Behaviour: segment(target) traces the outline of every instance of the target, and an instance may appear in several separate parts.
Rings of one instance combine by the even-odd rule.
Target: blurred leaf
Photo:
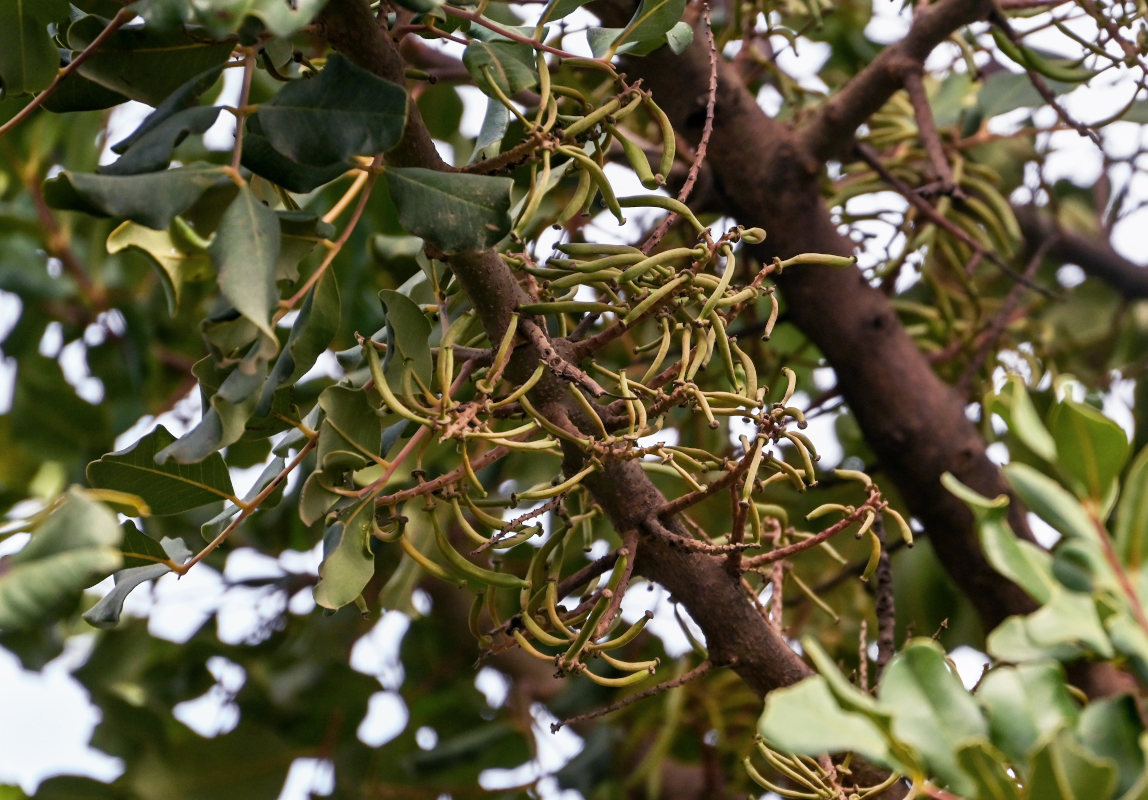
[[[6,95],[16,95],[39,92],[48,86],[54,79],[60,66],[59,54],[47,30],[47,19],[40,19],[36,2],[29,0],[8,0],[0,9],[0,79]]]
[[[164,563],[152,563],[123,569],[114,574],[114,587],[82,616],[85,621],[98,628],[109,628],[115,626],[120,620],[124,603],[128,595],[141,583],[158,578],[172,570]],[[185,562],[193,555],[182,540],[165,538],[161,542],[160,554],[178,564]],[[135,531],[134,527],[126,528],[127,532]],[[137,531],[135,536],[147,538]],[[129,544],[125,542],[125,550]]]
[[[977,686],[976,697],[985,709],[989,722],[992,742],[1015,764],[1022,764],[1037,743],[1063,726],[1073,723],[1079,714],[1076,704],[1067,687],[1063,668],[1055,662],[1042,662],[1014,667],[999,667],[988,672]]]
[[[1010,432],[1022,444],[1046,462],[1055,463],[1057,458],[1056,441],[1045,426],[1033,403],[1027,388],[1019,376],[1012,375],[1006,381],[1001,390],[990,397],[986,404],[986,410],[999,415],[1008,427]]]
[[[81,490],[71,489],[63,503],[46,517],[33,532],[28,544],[21,551],[0,560],[0,630],[14,630],[47,623],[55,616],[69,610],[84,589],[118,569],[123,561],[119,548],[122,532],[114,514],[102,505],[87,498]]]
[[[214,268],[208,253],[188,247],[166,230],[160,231],[126,220],[108,236],[107,251],[113,254],[134,248],[146,253],[158,268],[171,315],[176,315],[184,284],[201,280],[214,274]]]
[[[1116,550],[1121,561],[1134,570],[1138,569],[1144,560],[1148,546],[1148,447],[1141,450],[1130,467],[1124,480],[1119,503],[1116,509],[1114,532]]]
[[[1050,420],[1050,427],[1057,444],[1060,468],[1074,480],[1082,497],[1089,498],[1099,504],[1105,499],[1127,458],[1129,446],[1127,437],[1121,427],[1093,407],[1065,399],[1053,407]]]
[[[399,210],[401,225],[410,233],[421,237],[440,249],[449,252],[482,250],[491,247],[509,233],[511,222],[509,211],[513,181],[508,178],[456,173],[446,173],[420,168],[392,168],[384,172],[391,195]]]
[[[1041,608],[1026,617],[1009,619],[990,634],[987,641],[988,653],[1006,662],[1019,662],[1052,658],[1065,661],[1074,659],[1074,654],[1085,648],[1104,658],[1112,658],[1114,651],[1091,596],[1059,588]]]
[[[138,494],[147,503],[153,515],[175,514],[235,496],[230,477],[221,455],[213,454],[201,463],[185,464],[170,462],[161,464],[156,461],[157,454],[175,440],[164,426],[157,426],[152,432],[127,449],[104,456],[88,465],[87,478],[93,486]]]
[[[1091,753],[1073,739],[1063,728],[1060,733],[1040,747],[1031,757],[1032,768],[1026,788],[1029,797],[1044,800],[1107,800],[1111,797],[1117,778],[1115,765],[1106,758],[1101,758]]]
[[[1097,522],[1093,520],[1078,500],[1053,479],[1024,464],[1010,464],[1003,469],[1010,484],[1023,504],[1063,535],[1096,544],[1098,535]]]
[[[1121,797],[1133,790],[1137,782],[1143,780],[1145,775],[1146,758],[1141,742],[1145,729],[1134,698],[1128,694],[1092,700],[1081,712],[1073,733],[1076,740],[1094,754],[1111,760],[1117,767],[1117,784],[1114,796]]]
[[[970,796],[995,800],[1021,800],[1021,789],[1010,773],[1007,761],[999,750],[985,740],[975,740],[959,747],[956,756],[958,766],[976,788]]]

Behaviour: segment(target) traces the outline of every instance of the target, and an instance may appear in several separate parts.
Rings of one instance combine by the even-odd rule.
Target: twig
[[[866,502],[856,508],[854,512],[845,516],[835,524],[804,540],[784,547],[778,548],[766,553],[745,559],[743,566],[746,570],[760,568],[767,564],[781,560],[816,546],[839,534],[863,517],[866,511],[873,510],[882,502],[877,494],[869,496]]]
[[[927,155],[940,181],[939,194],[956,194],[961,191],[954,179],[953,172],[944,152],[939,134],[922,80],[923,67],[918,62],[910,62],[910,66],[906,68],[903,80],[916,118],[918,130]]]
[[[882,516],[878,515],[872,528],[880,543],[881,551],[876,571],[875,592],[875,606],[877,621],[877,640],[876,679],[879,681],[883,671],[895,652],[895,627],[896,623],[891,554],[886,546],[887,538]]]
[[[52,83],[37,95],[19,112],[0,127],[0,137],[6,134],[30,115],[37,108],[45,102],[59,87],[61,83],[85,61],[89,58],[123,25],[135,18],[138,12],[132,7],[125,7],[118,11],[102,32],[82,51],[74,56],[69,64],[60,70]]]
[[[233,150],[231,166],[234,171],[238,172],[241,163],[245,123],[245,119],[248,113],[248,103],[255,66],[255,48],[244,47],[243,74],[240,96],[235,111],[236,123],[235,140]]]
[[[565,726],[594,719],[621,709],[631,704],[679,687],[702,676],[711,670],[715,666],[709,660],[705,660],[695,667],[680,676],[621,699],[604,707],[568,718],[556,723],[551,723],[551,732],[556,733]]]
[[[601,386],[583,370],[566,360],[555,348],[541,327],[530,318],[523,318],[518,325],[523,333],[537,349],[541,361],[559,378],[579,385],[596,398],[608,394],[605,389]]]
[[[695,149],[695,153],[685,181],[676,198],[683,204],[688,198],[697,180],[699,172],[706,156],[709,140],[712,135],[718,83],[718,54],[711,25],[708,2],[705,2],[702,13],[709,52],[710,72],[705,119],[701,136]],[[650,254],[679,216],[675,211],[665,217],[641,246],[642,253]]]

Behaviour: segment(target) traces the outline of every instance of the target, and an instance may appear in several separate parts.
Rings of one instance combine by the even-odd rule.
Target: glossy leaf
[[[69,610],[84,589],[119,568],[123,560],[119,548],[122,532],[114,514],[104,506],[86,497],[82,491],[73,488],[66,498],[33,532],[28,544],[21,550],[0,562],[0,630],[10,631],[44,623]]]
[[[190,207],[214,184],[225,176],[221,168],[205,163],[147,174],[123,176],[63,172],[44,183],[44,198],[48,205],[58,209],[82,211],[94,215],[127,219],[157,230],[166,229],[175,217]]]
[[[119,29],[78,68],[81,75],[112,90],[156,107],[187,82],[208,70],[226,62],[234,46],[233,40],[216,41],[200,39],[181,28],[162,30],[151,26],[129,25]],[[67,32],[69,46],[78,51],[85,49],[104,29],[106,21],[94,16],[85,16],[70,25]]]
[[[169,462],[157,463],[157,454],[173,442],[175,438],[162,426],[157,426],[152,432],[127,449],[106,455],[88,465],[87,478],[92,485],[136,494],[147,503],[152,514],[173,514],[234,497],[230,476],[221,456],[214,454],[200,463],[184,464]]]
[[[512,96],[522,90],[535,86],[538,80],[534,60],[534,51],[526,44],[508,41],[486,41],[471,40],[463,54],[463,63],[479,87],[485,88],[492,83],[506,96]]]
[[[324,538],[324,559],[319,569],[320,578],[314,589],[315,602],[324,608],[337,609],[356,600],[374,573],[374,559],[370,546],[374,509],[374,502],[369,500],[360,504],[345,522],[335,523],[327,532]]]
[[[446,173],[413,167],[409,168],[388,168],[384,174],[392,197],[399,209],[400,222],[405,230],[424,239],[443,251],[450,252],[487,249],[500,241],[510,230],[511,179],[470,174]]]
[[[1050,429],[1056,441],[1059,467],[1075,482],[1079,495],[1100,504],[1109,493],[1127,458],[1129,447],[1127,437],[1121,428],[1095,408],[1066,399],[1054,407],[1050,416]]]
[[[260,135],[282,156],[302,164],[322,167],[345,162],[353,155],[370,156],[387,151],[398,142],[405,124],[407,96],[405,90],[355,65],[339,54],[333,54],[317,77],[292,83],[283,88],[272,100],[262,105],[255,117]]]
[[[255,116],[248,123],[249,130],[245,138],[242,156],[242,166],[290,191],[302,193],[309,192],[340,177],[347,172],[348,166],[341,161],[319,166],[302,163],[288,157],[277,151],[261,133]]]
[[[207,131],[214,123],[221,109],[214,107],[193,107],[173,114],[163,121],[149,128],[146,133],[133,139],[131,144],[117,161],[101,168],[102,173],[108,175],[129,175],[165,170],[170,163],[175,147],[189,135],[200,135]]]
[[[685,0],[642,0],[635,14],[619,35],[612,42],[611,51],[624,50],[626,44],[641,44],[662,39],[665,33],[680,21],[685,8]]]

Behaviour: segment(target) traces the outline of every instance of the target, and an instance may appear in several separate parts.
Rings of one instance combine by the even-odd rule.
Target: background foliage
[[[40,1],[0,9],[0,274],[12,402],[0,420],[0,499],[9,522],[0,535],[0,643],[31,669],[81,650],[76,676],[103,715],[91,745],[123,761],[119,778],[51,777],[35,797],[275,797],[298,758],[330,764],[333,797],[420,797],[578,793],[586,797],[733,797],[768,790],[789,797],[1148,798],[1143,688],[1148,679],[1148,438],[1143,430],[1146,272],[1111,245],[1141,220],[1146,25],[1140,3],[941,0],[902,10],[893,41],[882,4],[801,2],[687,4],[684,0],[452,4],[430,0]],[[210,611],[182,637],[148,625],[165,613],[162,588],[217,575]],[[536,758],[556,717],[582,740],[569,762],[542,782]],[[946,657],[963,644],[987,654],[989,669],[970,692]],[[366,675],[356,651],[400,641],[399,663]],[[220,724],[191,729],[177,706],[216,697]],[[1119,395],[1133,408],[1128,432],[1109,417]],[[364,720],[395,708],[387,736]],[[1065,158],[1096,165],[1088,181]]]

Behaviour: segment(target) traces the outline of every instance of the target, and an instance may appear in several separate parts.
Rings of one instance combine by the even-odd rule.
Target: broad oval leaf
[[[536,85],[538,80],[533,49],[524,43],[505,41],[487,41],[471,40],[463,54],[463,63],[478,85],[491,93],[487,87],[493,83],[505,96],[511,96],[522,90]]]
[[[7,0],[0,9],[0,81],[3,85],[5,94],[12,96],[39,92],[48,86],[56,76],[60,65],[59,54],[47,30],[47,21],[40,19],[32,13],[36,4],[25,0]]]
[[[271,100],[263,104],[255,116],[260,133],[279,154],[301,164],[323,167],[345,162],[353,155],[373,155],[387,151],[399,142],[406,120],[407,93],[402,87],[384,80],[357,66],[339,54],[333,54],[317,77],[296,81],[286,86]]]
[[[327,609],[337,609],[356,600],[374,573],[374,559],[370,544],[374,510],[373,500],[367,500],[360,505],[345,522],[335,523],[328,531],[324,539],[325,558],[319,568],[319,580],[314,589],[314,596],[317,604]]]
[[[405,230],[424,239],[441,250],[450,252],[482,250],[493,246],[509,233],[511,225],[510,210],[513,181],[509,178],[442,172],[421,168],[388,168],[384,173],[392,197],[399,211],[400,222]]]
[[[104,456],[88,465],[87,478],[93,486],[135,493],[148,504],[152,514],[162,515],[179,513],[218,501],[235,499],[231,479],[222,457],[216,452],[200,463],[186,464],[171,462],[160,464],[155,460],[158,453],[176,440],[164,426],[157,426],[152,432],[127,449]]]
[[[1049,661],[1012,667],[999,667],[986,674],[977,687],[976,696],[987,713],[993,743],[1016,763],[1023,763],[1034,746],[1044,737],[1051,734],[1064,725],[1075,721],[1079,713],[1075,701],[1067,689],[1063,668],[1057,663]]]
[[[175,217],[193,205],[208,189],[226,176],[221,167],[205,164],[139,175],[104,175],[64,172],[46,181],[43,188],[46,203],[52,208],[80,211],[97,216],[107,216],[131,220],[157,230],[167,229]]]
[[[217,269],[220,290],[234,308],[258,327],[272,343],[277,338],[271,326],[271,314],[277,302],[276,273],[281,241],[279,220],[274,212],[259,200],[249,186],[244,186],[224,213],[209,251]]]
[[[1104,501],[1126,460],[1129,448],[1128,440],[1122,428],[1095,408],[1066,399],[1052,409],[1049,427],[1056,442],[1059,468],[1075,483],[1079,496],[1090,499],[1099,504]]]
[[[381,290],[379,294],[385,313],[388,350],[384,362],[384,371],[389,378],[394,378],[394,385],[403,386],[401,376],[407,369],[412,370],[425,387],[431,385],[433,367],[429,340],[432,332],[431,325],[420,307],[406,295],[392,290]]]

